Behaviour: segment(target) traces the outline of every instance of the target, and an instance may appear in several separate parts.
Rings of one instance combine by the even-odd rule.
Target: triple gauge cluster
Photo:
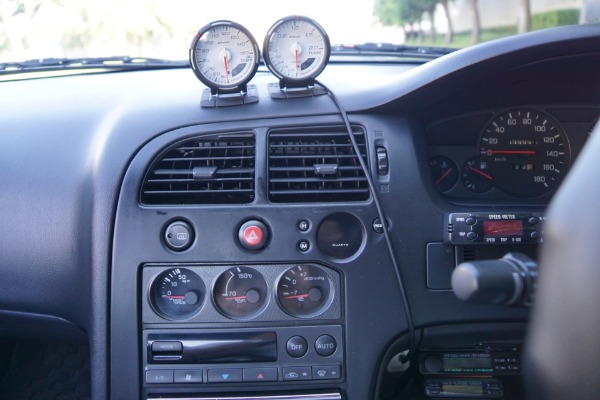
[[[291,317],[308,318],[321,314],[331,303],[334,292],[334,286],[325,270],[315,265],[305,264],[288,267],[283,270],[272,286],[258,269],[247,266],[235,266],[218,273],[212,281],[211,289],[207,290],[198,268],[191,268],[177,267],[163,271],[152,280],[149,290],[149,301],[154,311],[162,317],[171,320],[185,320],[199,313],[205,302],[210,301],[219,314],[230,319],[250,319],[263,312],[273,295],[279,308]],[[210,300],[205,298],[210,295]]]
[[[193,39],[190,50],[190,63],[196,76],[215,93],[226,93],[245,92],[247,83],[252,79],[257,70],[260,60],[260,52],[257,42],[249,31],[238,23],[223,20],[210,23],[202,27]],[[281,87],[306,86],[311,85],[327,64],[330,54],[330,41],[324,29],[312,19],[301,16],[290,16],[277,21],[269,30],[264,40],[263,55],[265,63],[271,72],[280,79]]]

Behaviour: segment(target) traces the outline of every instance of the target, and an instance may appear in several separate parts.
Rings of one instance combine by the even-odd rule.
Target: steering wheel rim
[[[597,308],[600,304],[600,242],[597,237],[600,226],[600,163],[598,159],[600,152],[600,124],[598,124],[585,147],[549,207],[544,228],[544,240],[540,260],[540,273],[537,292],[526,343],[524,362],[529,398],[538,400],[598,399],[600,391],[600,312]]]

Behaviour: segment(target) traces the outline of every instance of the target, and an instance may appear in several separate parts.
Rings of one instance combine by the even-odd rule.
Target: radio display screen
[[[458,396],[463,395],[478,395],[480,396],[484,394],[482,385],[461,385],[447,384],[443,384],[443,389],[444,395]]]
[[[519,236],[523,236],[523,224],[521,220],[484,220],[483,223],[483,231],[484,237],[496,237]]]
[[[481,372],[492,371],[492,363],[490,357],[443,357],[443,368],[445,372]]]

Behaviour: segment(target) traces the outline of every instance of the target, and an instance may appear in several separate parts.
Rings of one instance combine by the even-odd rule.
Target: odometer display
[[[484,128],[480,142],[480,151],[481,159],[488,165],[490,173],[494,178],[496,186],[505,192],[516,196],[529,197],[539,196],[554,188],[560,181],[564,175],[568,166],[570,151],[568,141],[560,126],[546,113],[537,110],[524,108],[508,110],[494,117]]]

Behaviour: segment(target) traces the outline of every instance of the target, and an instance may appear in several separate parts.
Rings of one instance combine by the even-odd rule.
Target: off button
[[[239,229],[238,236],[240,244],[245,248],[249,250],[259,250],[265,247],[269,239],[269,231],[267,226],[263,222],[256,220],[251,220],[244,223]]]

